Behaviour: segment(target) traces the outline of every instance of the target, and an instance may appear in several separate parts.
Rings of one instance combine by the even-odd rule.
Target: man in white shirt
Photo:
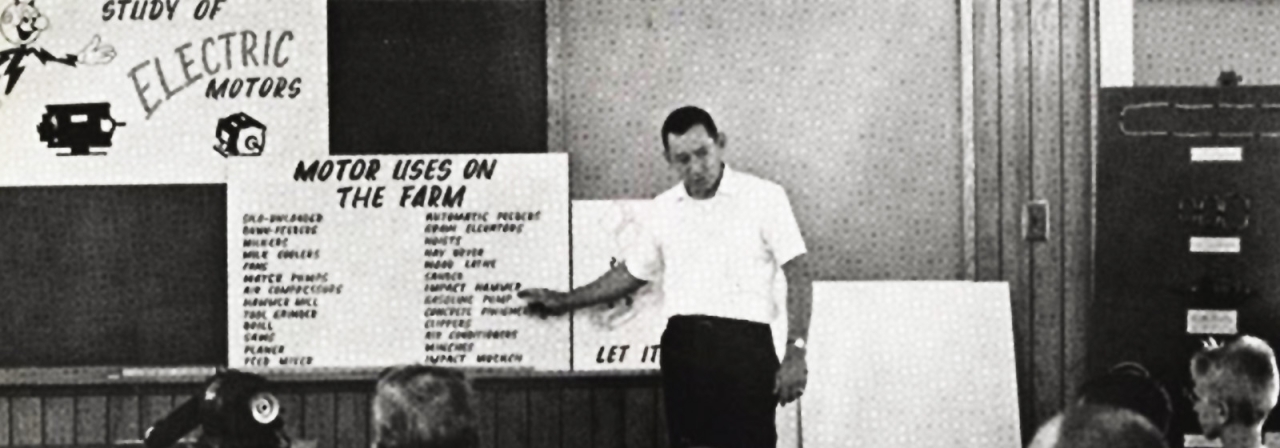
[[[726,166],[722,159],[728,137],[717,129],[709,113],[690,105],[671,112],[663,126],[664,157],[683,181],[654,199],[654,219],[646,224],[639,242],[624,250],[624,261],[593,282],[567,293],[542,289],[522,290],[519,295],[530,302],[530,307],[552,315],[622,298],[661,276],[668,324],[662,338],[661,364],[671,445],[677,447],[772,447],[776,446],[775,413],[777,405],[792,402],[802,394],[807,378],[805,347],[811,304],[807,279],[802,277],[798,260],[807,251],[784,189],[776,184]],[[788,318],[788,342],[784,360],[778,362],[769,325]],[[786,305],[780,305],[772,292],[779,268],[788,282]]]

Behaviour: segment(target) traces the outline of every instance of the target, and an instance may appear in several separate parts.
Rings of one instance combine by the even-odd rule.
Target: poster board
[[[224,0],[99,1],[44,1],[34,4],[6,2],[7,14],[33,17],[47,28],[29,34],[30,28],[1,25],[0,52],[4,52],[0,89],[0,185],[70,185],[213,184],[226,182],[226,167],[231,159],[280,155],[328,154],[327,9],[324,0],[263,0],[243,3]]]
[[[625,299],[573,312],[574,334],[574,369],[582,371],[631,369],[654,370],[659,369],[660,341],[666,320],[662,313],[662,290],[660,280],[649,284]],[[572,202],[573,206],[573,286],[578,287],[589,284],[623,260],[622,253],[625,247],[634,243],[646,214],[651,212],[651,201],[635,200],[579,200]]]
[[[232,163],[228,178],[228,362],[234,368],[375,367],[410,363],[480,367],[528,367],[547,370],[569,370],[569,330],[566,318],[539,319],[529,315],[524,302],[514,296],[521,288],[538,287],[566,290],[569,277],[568,162],[566,154],[416,157],[404,156],[295,160],[278,163]]]
[[[806,446],[859,446],[873,442],[849,440],[850,435],[873,434],[876,443],[918,447],[1021,447],[1010,297],[1007,284],[948,281],[815,282],[808,359],[810,374],[803,406],[803,439]]]

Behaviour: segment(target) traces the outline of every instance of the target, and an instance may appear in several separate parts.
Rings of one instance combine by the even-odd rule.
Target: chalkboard
[[[42,367],[104,365],[158,366],[226,364],[226,189],[224,185],[155,185],[151,186],[85,186],[0,188],[0,283],[0,367]]]
[[[331,155],[455,153],[532,153],[547,151],[547,59],[545,3],[522,1],[365,1],[339,0],[328,3]]]

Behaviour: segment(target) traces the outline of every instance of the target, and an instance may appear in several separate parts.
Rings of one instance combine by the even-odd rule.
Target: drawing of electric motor
[[[589,321],[598,329],[611,331],[620,327],[632,320],[638,315],[637,296],[646,293],[644,289],[650,287],[647,283],[641,290],[613,301],[600,304],[590,308],[587,314]],[[613,257],[610,261],[610,269],[615,268],[620,261]]]
[[[216,135],[219,143],[213,148],[225,157],[232,156],[258,156],[262,154],[265,145],[266,129],[265,125],[245,113],[240,112],[218,120]]]
[[[89,148],[103,148],[112,146],[112,138],[117,127],[125,126],[125,122],[117,122],[111,116],[109,103],[84,103],[74,104],[46,105],[46,111],[37,127],[40,141],[47,142],[49,148],[69,148],[71,153],[58,153],[59,156],[105,155],[105,152],[91,152]]]
[[[648,283],[633,293],[615,301],[594,306],[588,310],[587,315],[592,325],[601,330],[612,331],[622,327],[640,315],[646,308],[653,307],[655,302],[661,299],[661,291],[657,286],[660,280]],[[612,235],[613,253],[621,253],[624,248],[635,244],[640,230],[635,210],[626,205],[616,204],[611,213],[601,218],[599,225]],[[609,264],[610,270],[615,268],[622,262],[616,257],[611,257]]]

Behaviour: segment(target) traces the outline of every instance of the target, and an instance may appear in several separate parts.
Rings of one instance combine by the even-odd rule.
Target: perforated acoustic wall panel
[[[571,156],[571,192],[574,199],[650,198],[678,182],[664,160],[659,130],[667,112],[689,103],[708,109],[729,137],[726,158],[734,167],[774,181],[786,188],[811,252],[810,274],[822,279],[951,279],[963,276],[962,159],[960,140],[960,76],[958,4],[953,1],[933,0],[917,2],[813,2],[805,1],[728,3],[696,1],[629,2],[561,1],[559,21],[563,35],[558,64],[563,97],[564,144]]]
[[[1280,84],[1280,27],[1275,26],[1280,19],[1280,9],[1274,1],[1266,0],[1137,0],[1134,4],[1134,83],[1140,86],[1162,86],[1213,85],[1220,71],[1233,70],[1244,77],[1243,84],[1260,85]]]

